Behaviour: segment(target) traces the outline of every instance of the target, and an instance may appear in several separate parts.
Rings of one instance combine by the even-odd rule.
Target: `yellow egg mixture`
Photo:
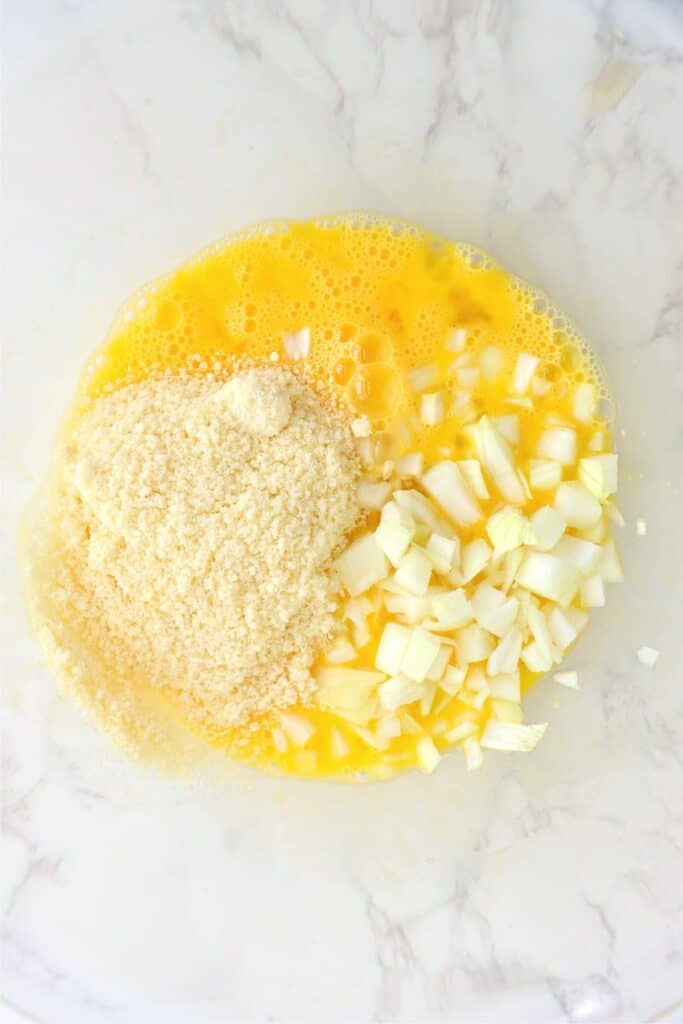
[[[503,271],[478,251],[449,243],[408,224],[369,217],[348,217],[301,223],[275,223],[213,245],[171,275],[143,289],[125,305],[107,340],[86,365],[71,412],[77,417],[104,393],[163,372],[227,375],[236,364],[280,364],[314,382],[358,424],[370,420],[371,434],[358,440],[370,479],[388,477],[406,453],[423,453],[425,467],[445,458],[465,458],[465,426],[482,415],[518,418],[521,434],[515,457],[522,468],[537,456],[538,437],[550,422],[571,423],[577,431],[579,455],[611,448],[606,419],[595,410],[584,422],[576,422],[572,406],[578,385],[591,384],[596,400],[608,398],[598,362],[569,322],[535,290]],[[248,730],[220,730],[208,723],[198,731],[213,745],[267,770],[312,777],[388,777],[415,764],[419,739],[429,735],[440,752],[462,741],[446,739],[461,723],[473,722],[478,731],[491,713],[491,700],[476,708],[439,689],[429,702],[418,702],[401,715],[401,733],[378,745],[360,724],[322,706],[291,708],[298,721],[308,725],[303,742],[291,744],[272,715]],[[346,667],[374,669],[375,653],[388,614],[383,607],[370,610],[363,645]],[[539,357],[534,389],[516,399],[510,395],[510,383],[520,352]],[[290,359],[283,338],[308,328],[311,346],[305,359]],[[444,409],[442,422],[425,425],[424,395],[439,395]],[[462,544],[485,533],[485,521],[458,531]],[[523,511],[529,515],[546,500],[541,492],[533,494]],[[371,510],[360,532],[377,524],[380,512]],[[522,691],[538,676],[523,667]],[[324,652],[316,669],[326,665]]]

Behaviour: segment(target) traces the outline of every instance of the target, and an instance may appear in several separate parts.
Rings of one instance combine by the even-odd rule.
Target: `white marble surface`
[[[4,7],[4,325],[5,523],[2,575],[10,596],[3,614],[3,981],[7,1003],[45,1024],[167,1024],[427,1022],[616,1022],[661,1019],[683,998],[683,785],[681,481],[683,456],[683,6],[676,0],[457,0],[446,2],[311,0],[6,0]],[[22,505],[41,469],[78,368],[128,291],[222,233],[270,215],[302,215],[361,207],[401,214],[489,248],[505,264],[550,291],[600,348],[619,401],[626,526],[621,539],[628,577],[575,652],[584,691],[558,694],[549,683],[533,695],[534,716],[550,717],[551,735],[532,758],[490,757],[480,775],[468,778],[456,759],[434,776],[356,789],[268,780],[237,772],[224,784],[181,788],[122,761],[73,707],[59,700],[25,626],[17,588],[13,538]],[[638,666],[633,652],[643,642],[662,649],[654,672]],[[634,535],[637,515],[648,519],[648,537]]]

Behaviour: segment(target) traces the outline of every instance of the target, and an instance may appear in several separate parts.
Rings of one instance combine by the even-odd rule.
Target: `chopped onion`
[[[444,674],[451,655],[451,648],[442,644],[427,673],[426,678],[428,681],[439,682]]]
[[[357,651],[347,638],[341,636],[325,654],[325,660],[330,664],[342,664],[354,660],[357,655]]]
[[[455,696],[461,689],[464,684],[466,673],[466,669],[459,666],[448,665],[444,674],[439,681],[440,688],[450,695]]]
[[[389,622],[384,627],[375,657],[375,667],[382,672],[390,676],[396,675],[400,670],[402,661],[407,649],[411,634],[411,630],[405,626]]]
[[[489,718],[484,729],[481,740],[481,746],[491,749],[510,751],[527,752],[532,750],[544,735],[548,724],[527,725],[501,722]]]
[[[596,524],[602,515],[601,503],[578,481],[562,482],[556,490],[554,505],[556,510],[565,522],[567,526],[582,529],[590,527]]]
[[[460,549],[460,542],[458,538],[448,538],[436,533],[432,533],[425,547],[426,554],[429,556],[436,571],[443,574],[450,572],[459,563]]]
[[[401,615],[409,624],[416,624],[426,619],[431,612],[432,604],[428,596],[422,597],[404,593],[397,594],[387,593],[383,603],[389,613]]]
[[[475,497],[487,501],[490,497],[482,472],[480,462],[476,459],[466,459],[458,461],[457,465]]]
[[[613,538],[609,538],[605,543],[601,545],[601,554],[596,569],[605,582],[622,582],[624,578],[624,574]]]
[[[362,593],[387,576],[389,569],[386,557],[372,534],[364,534],[352,543],[335,562],[335,566],[340,575],[343,584],[352,596],[356,596]]]
[[[536,534],[527,519],[514,509],[504,508],[490,517],[486,525],[486,531],[494,546],[494,556],[498,556],[522,545],[535,544],[537,540]]]
[[[401,456],[396,462],[396,472],[401,476],[410,476],[417,477],[421,475],[423,468],[424,458],[422,453],[416,452]]]
[[[543,397],[548,394],[552,386],[550,381],[540,378],[535,377],[532,382],[531,388],[534,395],[538,397]]]
[[[458,695],[458,700],[467,707],[480,712],[488,698],[489,694],[488,687],[480,691],[474,692],[467,689],[462,690]]]
[[[521,651],[521,660],[530,672],[539,673],[547,672],[552,666],[552,659],[547,657],[536,641],[533,641]]]
[[[377,482],[363,481],[358,485],[357,492],[357,497],[360,504],[366,508],[381,509],[385,504],[391,492],[391,484],[387,482]]]
[[[475,723],[469,720],[464,720],[452,729],[444,734],[447,742],[452,743],[456,743],[474,735],[478,731]]]
[[[570,646],[587,623],[588,619],[587,614],[576,609],[570,608],[564,610],[554,606],[548,614],[548,625],[553,642],[563,650]],[[577,621],[576,615],[581,616]]]
[[[491,698],[489,702],[494,718],[499,721],[509,723],[518,724],[523,721],[523,713],[519,703],[499,698]]]
[[[382,683],[378,688],[378,693],[381,706],[388,711],[394,711],[403,706],[412,703],[421,697],[424,688],[421,684],[409,679],[400,673]]]
[[[310,330],[306,327],[296,332],[283,334],[283,342],[286,353],[293,359],[297,360],[305,358],[308,355],[310,347]]]
[[[459,352],[463,350],[467,341],[467,329],[461,327],[453,330],[446,342],[445,347],[450,351],[455,352]]]
[[[492,697],[498,698],[519,703],[521,699],[520,677],[519,670],[511,673],[501,673],[490,678],[489,681],[489,689]]]
[[[622,527],[625,525],[625,521],[618,507],[614,501],[608,498],[604,503],[604,507],[608,517],[613,522],[615,522],[618,526]]]
[[[483,581],[477,588],[472,598],[471,605],[478,623],[489,632],[501,638],[511,627],[515,622],[520,604],[516,598],[507,598],[505,594]]]
[[[604,501],[617,490],[618,467],[618,458],[616,454],[610,453],[585,457],[579,460],[578,471],[579,479],[586,489],[599,501]]]
[[[381,522],[374,535],[379,546],[395,569],[409,548],[416,531],[397,524]]]
[[[425,630],[420,628],[412,629],[409,642],[401,664],[401,673],[416,682],[423,682],[440,650],[440,641]]]
[[[425,736],[419,739],[416,745],[416,749],[417,763],[420,770],[424,773],[429,774],[433,773],[441,760],[441,756],[431,737]]]
[[[596,570],[601,557],[601,548],[592,542],[566,535],[560,539],[553,550],[552,554],[577,569],[585,576],[591,576]]]
[[[472,624],[458,630],[455,637],[456,641],[457,659],[459,663],[473,663],[480,662],[488,658],[494,648],[495,641],[491,634],[476,624]]]
[[[351,748],[341,731],[335,726],[330,733],[330,744],[332,757],[338,760],[347,756],[350,752]]]
[[[302,747],[306,745],[316,731],[316,726],[310,721],[302,716],[291,713],[280,712],[280,723],[287,737],[297,746]]]
[[[654,667],[659,658],[659,652],[658,650],[648,646],[641,646],[636,652],[638,660],[644,665],[648,667]]]
[[[549,662],[548,669],[554,660],[553,643],[545,615],[533,604],[529,603],[527,610],[527,621],[534,639],[545,660]]]
[[[477,538],[465,545],[462,550],[461,561],[461,574],[463,583],[467,583],[477,575],[487,565],[491,558],[492,550],[488,544],[481,538]]]
[[[421,421],[427,426],[436,426],[443,422],[445,411],[444,401],[442,393],[438,392],[423,394],[421,401]]]
[[[466,759],[467,770],[471,771],[475,770],[481,766],[483,762],[483,756],[480,743],[473,737],[469,737],[464,740],[463,749]]]
[[[517,414],[509,414],[495,417],[494,423],[501,434],[511,445],[519,445],[520,433],[519,418]]]
[[[603,607],[606,602],[605,596],[604,581],[600,575],[595,575],[586,578],[581,585],[580,592],[580,603],[585,608]]]
[[[432,571],[432,561],[422,549],[412,546],[401,559],[393,578],[395,583],[408,592],[417,596],[423,596],[427,591]]]
[[[318,686],[318,695],[321,703],[336,708],[351,710],[360,708],[374,695],[377,685],[383,681],[385,677],[384,673],[369,670],[345,667],[324,667],[317,670],[316,679]]]
[[[539,358],[526,353],[520,353],[517,359],[513,379],[513,392],[520,395],[525,393],[534,375],[539,364]]]
[[[561,481],[562,477],[562,466],[559,461],[540,459],[535,460],[531,460],[529,464],[529,478],[532,489],[537,490],[546,490],[555,489]]]
[[[503,571],[501,583],[502,589],[507,592],[510,588],[513,582],[518,569],[524,556],[524,549],[520,547],[509,552],[505,555],[503,563]]]
[[[591,527],[577,531],[577,535],[582,539],[599,544],[604,541],[608,533],[608,525],[606,517],[604,515]]]
[[[546,505],[538,509],[532,516],[530,520],[531,527],[536,535],[535,547],[542,551],[547,551],[555,546],[565,531],[565,522],[556,510],[550,506]]]
[[[528,550],[516,574],[516,580],[519,585],[542,597],[555,601],[563,606],[569,605],[579,589],[581,578],[579,571],[554,554]]]
[[[479,368],[473,367],[463,367],[457,369],[455,373],[456,381],[460,387],[470,389],[475,387],[479,382],[480,376],[480,372]]]
[[[578,689],[578,672],[574,670],[562,671],[554,674],[553,679],[558,683],[569,688]]]
[[[434,363],[414,369],[408,373],[408,379],[411,386],[414,390],[419,392],[428,390],[430,388],[434,387],[438,379],[438,367]]]
[[[392,739],[399,737],[401,734],[401,724],[398,718],[393,715],[384,715],[379,720],[376,727],[375,732],[376,737],[381,749],[386,748]]]
[[[479,363],[483,377],[487,380],[493,380],[498,376],[504,365],[504,354],[502,350],[494,346],[489,345],[484,348],[481,353],[479,359]]]
[[[400,711],[400,719],[403,733],[407,735],[423,735],[423,730],[419,723],[406,711]]]
[[[422,477],[422,484],[427,491],[459,526],[464,527],[472,525],[481,518],[481,511],[477,501],[460,469],[456,463],[448,460],[433,465]]]
[[[526,500],[525,490],[520,480],[509,445],[487,416],[482,416],[473,429],[480,461],[505,499],[514,505],[523,505]]]
[[[562,465],[573,465],[576,460],[577,446],[577,435],[574,429],[566,427],[553,427],[546,430],[540,435],[537,446],[537,453],[540,458],[559,461]]]
[[[487,673],[491,677],[501,674],[516,672],[521,651],[522,641],[521,631],[515,626],[501,638],[498,644],[489,656],[487,664]]]
[[[393,495],[393,499],[403,510],[407,512],[419,523],[424,523],[431,530],[446,536],[453,536],[454,532],[451,526],[445,518],[439,515],[433,505],[425,496],[415,489],[396,490]]]
[[[594,390],[590,384],[586,383],[581,383],[576,389],[572,401],[572,412],[575,419],[583,423],[588,423],[594,416],[596,404]]]
[[[435,621],[429,625],[438,631],[456,629],[471,621],[473,616],[472,611],[464,590],[457,589],[441,594],[433,600],[432,608]]]
[[[602,452],[605,445],[605,436],[603,431],[599,430],[593,434],[589,440],[588,445],[589,450],[596,452]]]

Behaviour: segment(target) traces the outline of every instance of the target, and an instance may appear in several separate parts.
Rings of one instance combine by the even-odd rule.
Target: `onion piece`
[[[341,578],[342,582],[352,597],[359,595],[387,576],[389,571],[388,561],[373,534],[364,534],[352,543],[336,560],[334,564]]]
[[[541,649],[536,641],[532,641],[521,651],[521,659],[528,670],[534,673],[546,673],[552,666],[552,658],[547,657]]]
[[[572,399],[572,412],[575,419],[582,423],[589,423],[595,414],[596,403],[594,390],[590,384],[586,383],[582,383],[577,386]]]
[[[519,703],[499,698],[492,697],[489,702],[493,716],[498,721],[516,724],[522,723],[523,719],[523,713]]]
[[[562,465],[559,461],[542,459],[535,459],[530,461],[529,466],[529,480],[533,490],[547,490],[554,489],[558,486],[562,479]]]
[[[419,451],[401,456],[396,462],[396,471],[399,476],[406,476],[419,477],[423,471],[424,457]]]
[[[444,737],[448,743],[457,743],[472,736],[477,733],[477,728],[474,722],[466,719],[447,732]]]
[[[455,370],[455,374],[456,380],[459,386],[463,388],[470,389],[476,387],[479,382],[480,376],[480,369],[475,367],[462,367]]]
[[[553,677],[554,681],[566,687],[573,689],[578,689],[578,672],[574,670],[570,670],[566,671],[562,671],[554,674]]]
[[[560,484],[555,494],[554,507],[568,527],[582,529],[590,527],[596,524],[602,515],[601,503],[578,481],[569,481]]]
[[[583,608],[588,608],[603,607],[606,602],[604,585],[604,581],[600,575],[595,575],[586,578],[581,585],[580,592],[580,602]]]
[[[655,666],[659,658],[659,652],[658,650],[648,646],[641,646],[636,652],[638,660],[644,665],[651,668]]]
[[[610,538],[601,545],[601,554],[595,569],[601,576],[605,582],[622,582],[624,578],[624,574],[614,540]]]
[[[448,665],[444,674],[439,681],[439,687],[447,693],[453,696],[457,695],[462,688],[464,684],[466,676],[466,669],[460,666]]]
[[[299,747],[304,747],[309,741],[316,731],[316,726],[309,720],[302,716],[291,713],[281,712],[279,718],[282,729],[290,741],[295,745]]]
[[[490,495],[485,482],[479,461],[476,459],[466,459],[458,461],[457,465],[475,497],[482,500],[488,500]]]
[[[458,663],[474,663],[483,661],[488,658],[494,648],[495,642],[491,634],[477,624],[472,624],[458,630],[455,635],[457,656]]]
[[[377,543],[394,568],[396,568],[407,551],[415,534],[415,530],[389,522],[380,522],[374,534]]]
[[[463,749],[466,759],[467,771],[473,771],[480,767],[483,763],[483,756],[480,743],[475,738],[470,736],[463,741]]]
[[[388,591],[383,602],[388,613],[400,615],[410,624],[417,624],[422,622],[430,615],[432,608],[431,601],[428,596],[420,597],[405,593],[394,594]]]
[[[514,393],[521,395],[525,393],[529,386],[539,364],[539,358],[526,353],[520,353],[517,359],[514,372],[512,389]]]
[[[494,546],[494,557],[507,552],[522,545],[536,544],[537,540],[537,535],[526,518],[515,509],[503,508],[488,519],[486,526],[486,531]]]
[[[587,614],[576,609],[570,608],[564,610],[554,606],[547,615],[548,625],[551,637],[554,643],[563,650],[571,645],[588,622]]]
[[[530,521],[531,527],[536,535],[534,545],[538,550],[547,551],[555,547],[565,530],[565,522],[556,510],[550,506],[546,505],[538,509],[531,517]]]
[[[488,345],[482,351],[479,357],[479,363],[482,375],[487,380],[493,380],[498,376],[504,366],[505,358],[503,351],[496,346]]]
[[[451,571],[459,563],[460,549],[460,542],[458,538],[447,538],[436,533],[432,533],[425,547],[425,551],[431,560],[435,570],[440,573],[445,574]]]
[[[357,656],[357,650],[346,637],[340,637],[325,653],[325,660],[330,664],[342,664],[354,660]]]
[[[377,690],[381,707],[388,711],[395,711],[399,708],[420,699],[424,687],[419,683],[409,679],[401,673],[381,683]]]
[[[443,422],[445,414],[445,408],[443,395],[439,392],[423,394],[421,401],[421,412],[420,412],[422,423],[427,426],[436,426]]]
[[[534,605],[530,603],[527,609],[527,620],[531,633],[545,660],[550,663],[548,669],[554,660],[554,653],[552,639],[545,615]]]
[[[457,464],[451,461],[446,460],[431,467],[422,477],[422,485],[427,491],[459,526],[464,527],[472,525],[480,519],[482,514],[476,499]]]
[[[492,550],[488,544],[481,538],[477,538],[463,546],[461,557],[461,567],[460,571],[463,583],[467,583],[482,571],[491,559]]]
[[[426,680],[436,683],[440,681],[445,671],[451,656],[451,648],[443,644],[439,650],[426,675]]]
[[[451,352],[461,352],[465,347],[467,340],[467,329],[461,327],[453,330],[450,334],[444,346]]]
[[[522,644],[522,637],[520,629],[515,626],[501,638],[498,644],[489,656],[487,664],[487,672],[490,678],[501,674],[511,673],[517,670]]]
[[[590,576],[596,571],[601,557],[601,548],[594,543],[573,536],[565,535],[558,541],[551,553],[580,571],[583,576]]]
[[[445,536],[453,536],[454,532],[451,525],[443,516],[439,515],[431,502],[421,493],[414,489],[403,489],[393,492],[393,501],[412,516],[416,522],[425,524],[431,530]]]
[[[389,621],[384,627],[378,646],[374,663],[376,668],[387,675],[391,676],[396,675],[399,671],[411,637],[411,630],[407,627]]]
[[[618,456],[613,453],[585,457],[579,460],[578,469],[578,478],[585,488],[599,501],[604,501],[617,490],[618,468]]]
[[[485,580],[477,588],[473,596],[471,604],[477,621],[484,629],[498,637],[502,637],[513,625],[517,617],[520,602],[515,598],[507,598],[503,592],[492,587]]]
[[[401,559],[393,578],[394,582],[403,589],[417,596],[423,596],[427,591],[432,571],[432,561],[422,549],[412,546]]]
[[[518,671],[510,673],[501,673],[489,678],[489,689],[492,697],[498,698],[519,703],[521,699],[520,675]]]
[[[283,342],[286,353],[293,359],[297,360],[305,358],[308,355],[310,347],[310,329],[306,327],[295,332],[283,334]]]
[[[520,431],[519,418],[517,414],[508,414],[495,417],[493,421],[496,427],[504,438],[512,445],[518,445],[520,440]]]
[[[462,588],[440,594],[432,600],[432,613],[435,621],[430,622],[430,627],[438,631],[456,629],[463,626],[472,620],[473,616],[472,609]]]
[[[416,682],[423,683],[440,649],[440,640],[419,627],[412,630],[408,645],[401,664],[401,674]]]
[[[435,386],[438,380],[438,367],[434,364],[429,364],[411,370],[408,374],[408,378],[410,385],[414,390],[420,392],[425,391]]]
[[[557,461],[564,465],[572,465],[576,462],[577,446],[577,435],[574,429],[567,427],[552,427],[542,432],[539,438],[537,446],[537,453],[540,458]]]
[[[364,507],[374,509],[381,509],[385,504],[391,492],[391,484],[383,481],[379,482],[361,481],[357,489],[357,497],[360,504]]]
[[[473,429],[480,461],[500,492],[507,501],[514,505],[523,505],[526,500],[525,490],[520,480],[509,445],[487,416],[482,416]]]
[[[416,745],[416,754],[418,767],[424,774],[432,774],[441,760],[441,755],[433,741],[429,736],[424,736],[419,739]]]
[[[543,736],[547,728],[547,723],[532,725],[505,723],[490,719],[486,723],[481,739],[481,746],[487,748],[507,751],[528,752],[534,748]]]
[[[563,606],[569,605],[579,589],[582,577],[577,569],[552,553],[528,551],[517,571],[516,578],[518,585],[540,596],[556,602]]]

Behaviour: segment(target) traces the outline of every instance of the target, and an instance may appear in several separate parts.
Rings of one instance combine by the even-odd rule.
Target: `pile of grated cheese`
[[[360,467],[349,426],[310,387],[282,368],[247,369],[224,383],[205,378],[168,378],[131,385],[98,400],[78,423],[54,472],[50,500],[50,532],[56,551],[51,599],[67,628],[60,639],[62,674],[82,671],[85,664],[105,666],[109,675],[173,690],[192,717],[221,727],[242,726],[259,714],[309,699],[315,688],[309,668],[315,656],[334,634],[336,599],[332,562],[360,515],[356,495]],[[81,654],[67,650],[69,636],[78,638]]]

